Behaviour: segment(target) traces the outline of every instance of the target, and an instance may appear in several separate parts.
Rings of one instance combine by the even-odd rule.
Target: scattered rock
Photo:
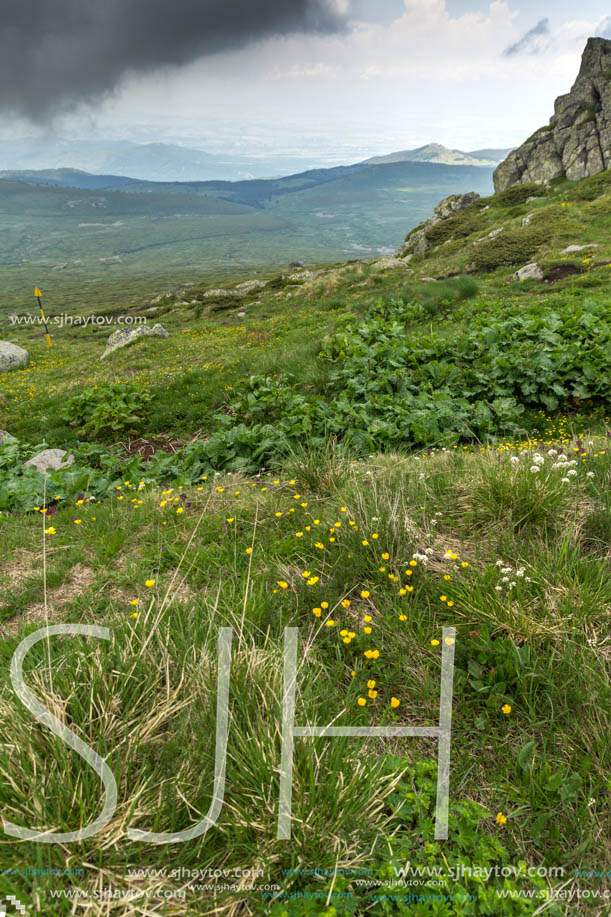
[[[245,317],[247,312],[241,311],[237,313],[238,318],[239,317]]]
[[[218,299],[239,298],[243,298],[248,294],[244,291],[236,290],[225,288],[214,288],[206,291],[203,295],[203,299]]]
[[[246,295],[254,291],[260,290],[264,288],[268,285],[268,281],[260,279],[253,279],[241,283],[237,285],[236,290]]]
[[[12,436],[8,431],[0,430],[0,446],[12,441],[16,441],[16,437]]]
[[[535,262],[525,265],[513,274],[512,279],[523,281],[523,280],[534,279],[543,279],[544,274],[539,265]]]
[[[170,336],[161,324],[157,323],[151,328],[146,325],[141,325],[135,328],[121,328],[111,334],[107,341],[106,349],[100,358],[101,360],[117,350],[132,344],[136,341],[145,337],[155,337],[166,338]]]
[[[46,449],[24,463],[25,466],[34,466],[39,473],[44,474],[49,470],[60,470],[68,467],[72,465],[74,461],[74,455],[60,449]]]
[[[312,280],[315,276],[314,272],[307,270],[302,270],[284,276],[284,279],[289,283],[302,283],[307,282]]]
[[[22,368],[28,365],[29,355],[27,351],[17,345],[10,342],[0,341],[0,372],[6,372]]]
[[[578,245],[576,244],[570,245],[563,250],[562,249],[562,254],[566,254],[578,252],[591,248],[598,248],[600,244],[596,243],[589,243],[591,244]]]
[[[371,263],[370,266],[371,270],[375,272],[380,272],[397,268],[406,268],[406,260],[397,258],[396,256],[387,256]]]
[[[611,167],[611,40],[603,38],[589,38],[583,53],[579,74],[570,92],[556,99],[555,112],[549,123],[537,131],[521,146],[512,152],[496,169],[493,176],[495,189],[498,193],[515,184],[533,182],[542,183],[561,176],[573,181],[596,174]]]
[[[534,215],[534,211],[533,213],[530,213],[523,218],[522,221],[522,226],[526,226],[530,224],[532,219]]]

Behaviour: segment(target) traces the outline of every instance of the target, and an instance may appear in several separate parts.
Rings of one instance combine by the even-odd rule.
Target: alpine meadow
[[[609,798],[611,545],[611,19],[597,0],[586,0],[578,22],[566,4],[460,1],[196,3],[146,5],[140,1],[26,3],[0,14],[3,26],[0,103],[8,123],[0,140],[0,743],[0,915],[230,917],[608,916],[611,889]],[[371,110],[370,144],[352,126],[385,71],[409,66],[418,91],[402,86],[415,125],[399,136],[394,107]],[[453,146],[430,99],[417,45],[421,34],[435,64],[455,68],[456,87],[444,76]],[[28,16],[40,24],[42,61],[20,77],[12,48],[29,30]],[[553,104],[536,86],[538,77],[558,95],[550,122],[531,133],[526,107]],[[219,142],[196,145],[196,122],[184,127],[194,93]],[[488,91],[516,93],[516,111],[496,112]],[[101,140],[79,140],[97,117]],[[256,88],[267,118],[249,108]],[[326,153],[324,130],[340,152]]]

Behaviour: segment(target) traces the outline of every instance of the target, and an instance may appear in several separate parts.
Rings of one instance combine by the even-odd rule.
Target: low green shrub
[[[529,197],[534,196],[541,197],[547,194],[545,187],[540,184],[534,183],[524,183],[514,185],[497,194],[493,199],[493,203],[498,206],[509,207],[524,203]]]
[[[431,246],[435,246],[441,244],[451,238],[463,238],[477,231],[481,228],[482,223],[480,218],[478,208],[470,206],[432,226],[427,233],[427,238]]]
[[[592,201],[605,194],[611,192],[611,170],[606,170],[584,179],[577,183],[567,191],[566,196],[567,200],[578,201]]]
[[[483,271],[490,271],[505,265],[521,264],[527,262],[537,251],[542,244],[546,241],[547,235],[544,230],[538,227],[525,227],[506,231],[492,239],[482,242],[473,252],[472,263],[477,269]]]

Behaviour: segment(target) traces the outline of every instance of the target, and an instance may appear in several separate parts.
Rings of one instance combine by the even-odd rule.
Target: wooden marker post
[[[44,313],[42,303],[42,293],[38,287],[35,287],[34,295],[37,299],[39,306],[41,315],[45,329],[46,338],[48,346],[51,347],[52,345],[51,337],[49,331]]]

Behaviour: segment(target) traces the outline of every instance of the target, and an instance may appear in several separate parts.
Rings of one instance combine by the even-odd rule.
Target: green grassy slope
[[[423,915],[545,914],[603,917],[608,886],[608,618],[611,607],[611,452],[609,445],[611,186],[607,173],[581,183],[560,183],[528,205],[497,195],[443,227],[430,251],[402,263],[337,263],[311,275],[263,274],[269,285],[239,300],[209,291],[196,275],[147,313],[128,295],[97,307],[99,317],[123,312],[163,323],[170,337],[143,341],[100,362],[109,327],[57,327],[49,350],[39,328],[3,324],[2,335],[29,348],[30,367],[0,377],[0,426],[18,438],[0,446],[0,649],[7,663],[21,638],[49,621],[100,624],[111,628],[110,642],[69,637],[33,648],[25,665],[27,685],[108,762],[118,782],[118,809],[105,831],[76,846],[0,843],[0,891],[24,899],[34,913],[129,913],[126,895],[174,893],[147,906],[167,915]],[[100,782],[80,758],[33,721],[4,678],[0,691],[0,800],[6,816],[21,826],[74,830],[101,812]],[[442,627],[456,627],[449,839],[433,841],[436,747],[432,739],[297,739],[295,746],[292,841],[277,840],[284,627],[299,627],[298,724],[427,726],[438,722]],[[212,799],[218,630],[234,628],[226,796],[217,823],[200,839],[163,847],[128,840],[124,829],[178,831],[203,819]],[[22,464],[44,442],[73,451],[74,465],[44,478]],[[175,869],[260,869],[254,883],[171,874]],[[544,267],[548,280],[514,281],[512,272],[531,258]],[[406,886],[388,885],[406,863],[439,870],[435,878],[409,873]],[[92,897],[103,884],[123,891],[123,902],[111,906]],[[44,870],[82,868],[82,874],[8,873],[25,865]],[[459,873],[460,866],[509,870],[484,879]],[[598,246],[564,256],[567,244]],[[504,232],[486,243],[477,241],[502,224]],[[548,877],[524,873],[539,866],[555,870]],[[51,898],[58,889],[84,898]]]

